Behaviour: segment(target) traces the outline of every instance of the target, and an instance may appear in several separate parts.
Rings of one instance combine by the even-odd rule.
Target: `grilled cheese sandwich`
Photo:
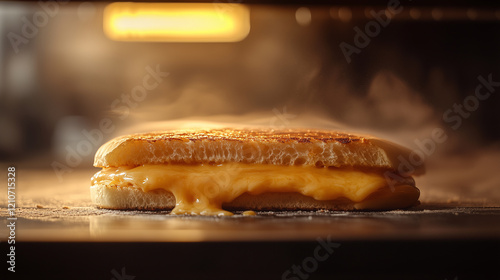
[[[414,205],[418,202],[419,192],[412,177],[400,175],[398,181],[389,183],[383,172],[398,170],[398,155],[408,154],[408,150],[385,141],[328,131],[277,131],[220,129],[207,130],[173,131],[133,135],[117,138],[102,146],[96,154],[95,165],[104,168],[93,176],[91,182],[91,197],[98,207],[116,209],[172,209],[172,214],[215,215],[232,215],[228,210],[271,210],[328,209],[333,210],[370,209],[374,210],[401,208]]]

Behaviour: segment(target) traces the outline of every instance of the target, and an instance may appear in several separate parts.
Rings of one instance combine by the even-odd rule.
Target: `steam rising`
[[[455,201],[481,203],[486,206],[500,202],[500,192],[496,191],[500,180],[500,174],[496,171],[500,165],[500,150],[498,146],[480,148],[468,138],[464,138],[446,126],[442,119],[442,113],[423,100],[418,92],[393,73],[385,71],[374,76],[365,96],[350,95],[347,90],[323,89],[332,92],[337,103],[322,104],[316,100],[304,106],[298,106],[293,97],[275,102],[271,108],[268,103],[260,106],[250,102],[248,106],[240,104],[235,106],[231,98],[244,99],[243,97],[216,90],[209,91],[200,84],[193,83],[168,104],[153,102],[141,104],[117,133],[117,135],[170,129],[235,127],[236,128],[271,128],[275,129],[296,128],[330,129],[376,136],[390,140],[417,151],[423,149],[415,143],[430,138],[433,130],[442,128],[447,138],[444,143],[435,143],[435,148],[426,158],[427,174],[416,178],[417,185],[421,190],[421,202],[451,202]],[[154,121],[160,115],[170,120]],[[175,118],[175,115],[188,115],[189,117]],[[347,89],[346,84],[334,87]],[[238,115],[237,111],[245,112]]]

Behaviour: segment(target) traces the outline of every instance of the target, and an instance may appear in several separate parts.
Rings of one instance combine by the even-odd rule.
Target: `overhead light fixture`
[[[240,4],[214,3],[144,3],[116,2],[108,5],[104,11],[103,26],[105,34],[112,40],[123,41],[147,41],[170,42],[235,42],[243,40],[248,34],[250,30],[250,12],[247,6]]]

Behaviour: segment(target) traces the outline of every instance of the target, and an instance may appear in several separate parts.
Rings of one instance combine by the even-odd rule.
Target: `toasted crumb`
[[[44,206],[38,204],[37,203],[36,208],[42,209],[40,208],[44,208]]]
[[[242,214],[242,215],[247,216],[252,216],[256,215],[256,212],[255,212],[251,210],[247,210],[249,211],[244,211]]]
[[[71,208],[67,206],[63,206],[62,209],[69,209]]]

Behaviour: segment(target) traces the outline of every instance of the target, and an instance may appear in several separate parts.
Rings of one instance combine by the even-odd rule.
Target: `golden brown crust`
[[[319,141],[327,143],[336,142],[344,144],[352,142],[364,142],[367,138],[350,134],[331,131],[293,130],[253,129],[249,129],[241,130],[224,128],[226,129],[196,130],[168,131],[132,135],[135,141],[145,141],[149,142],[164,141],[188,141],[192,142],[201,141],[227,141],[250,142],[254,141],[263,142],[271,142],[288,143],[292,142],[299,143],[309,143]]]
[[[103,145],[97,152],[95,157],[94,166],[99,167],[135,166],[146,164],[191,164],[210,163],[217,164],[229,162],[235,162],[282,165],[289,165],[351,167],[367,167],[397,170],[401,162],[401,158],[408,158],[410,151],[396,144],[371,137],[365,137],[333,131],[319,130],[310,130],[234,129],[212,129],[210,130],[191,130],[169,131],[129,135],[116,138]],[[417,166],[414,174],[422,173],[423,166]]]

